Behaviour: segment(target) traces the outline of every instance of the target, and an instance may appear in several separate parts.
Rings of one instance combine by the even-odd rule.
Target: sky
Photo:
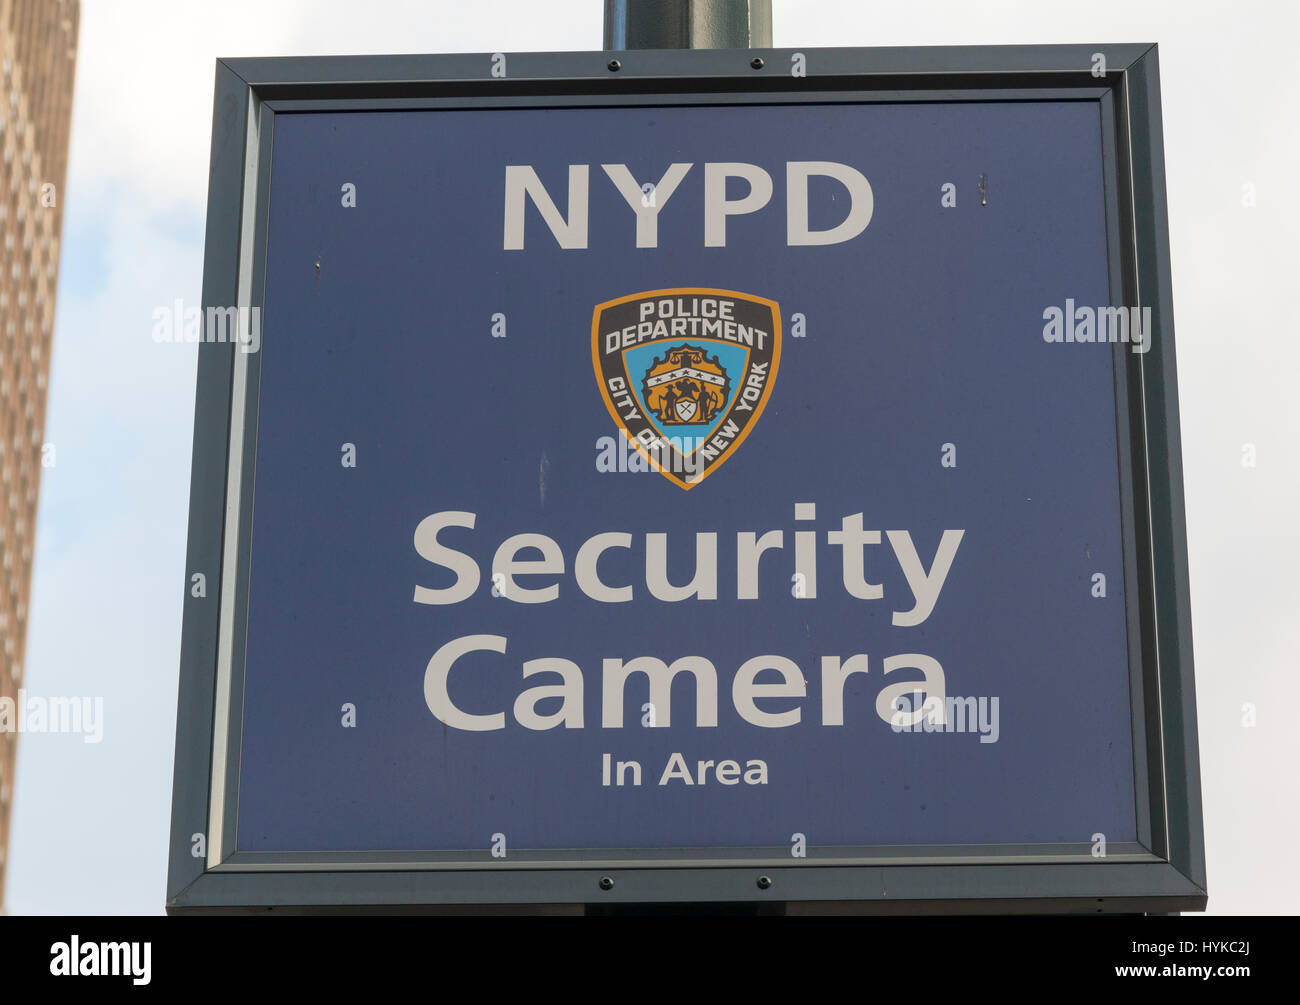
[[[32,695],[104,695],[106,728],[98,745],[74,735],[26,734],[19,745],[5,910],[10,914],[161,913],[165,892],[196,356],[193,345],[153,342],[152,311],[175,300],[199,303],[215,58],[222,56],[590,50],[602,45],[601,0],[371,0],[363,5],[337,0],[83,0],[46,440],[56,446],[56,465],[42,472],[25,684]],[[1292,307],[1300,218],[1293,174],[1300,163],[1300,80],[1294,48],[1300,8],[1272,0],[1054,3],[999,0],[873,4],[835,0],[774,0],[774,43],[777,47],[1158,42],[1160,57],[1207,854],[1211,914],[1295,913],[1300,875],[1279,865],[1278,843],[1300,826],[1292,774],[1300,746],[1285,709],[1300,706],[1299,473],[1286,451],[1300,439],[1300,339]]]

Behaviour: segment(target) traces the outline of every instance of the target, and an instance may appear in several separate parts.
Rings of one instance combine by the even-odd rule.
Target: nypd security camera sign
[[[1178,910],[1205,904],[1155,49],[1150,46],[1013,49],[762,52],[628,52],[616,70],[602,53],[231,61],[218,64],[177,753],[169,908],[624,904],[751,900],[792,910],[905,904],[912,910]],[[235,339],[215,337],[207,316],[242,319]]]

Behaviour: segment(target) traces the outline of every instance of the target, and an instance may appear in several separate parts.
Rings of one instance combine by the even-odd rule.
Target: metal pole
[[[605,0],[604,49],[608,51],[646,49],[743,49],[772,47],[772,19],[771,0]]]

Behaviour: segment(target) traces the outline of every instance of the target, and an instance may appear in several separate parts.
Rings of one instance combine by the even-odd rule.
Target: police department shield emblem
[[[592,327],[592,362],[604,401],[617,426],[653,468],[688,491],[719,468],[737,449],[756,424],[771,394],[780,358],[780,310],[776,301],[732,291],[700,288],[651,290],[596,305]]]

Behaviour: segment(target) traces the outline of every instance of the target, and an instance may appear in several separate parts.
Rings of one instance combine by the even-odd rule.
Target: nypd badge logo
[[[643,292],[596,305],[592,327],[593,364],[605,404],[617,425],[654,469],[685,490],[696,486],[732,456],[757,422],[771,394],[780,358],[780,312],[777,302],[751,295],[718,289],[682,288]]]

